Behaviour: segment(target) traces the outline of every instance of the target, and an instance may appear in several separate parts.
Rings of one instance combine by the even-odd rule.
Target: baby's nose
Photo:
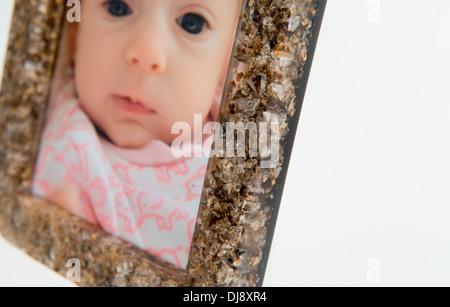
[[[129,45],[126,52],[126,59],[129,64],[137,67],[146,72],[152,72],[158,74],[163,74],[167,67],[167,58],[165,50],[164,51],[163,37],[152,35],[148,32],[137,34],[133,40]]]
[[[159,59],[155,57],[152,57],[152,59],[148,61],[143,58],[144,57],[135,56],[131,56],[129,60],[129,62],[133,65],[140,67],[142,70],[152,72],[159,74],[162,74],[165,70],[165,65],[162,60]]]

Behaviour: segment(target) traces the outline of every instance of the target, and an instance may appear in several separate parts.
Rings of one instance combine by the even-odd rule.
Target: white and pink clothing
[[[175,159],[172,154],[169,146],[159,141],[153,141],[145,148],[138,150],[125,150],[117,147],[98,135],[94,125],[81,108],[75,93],[73,80],[62,89],[50,110],[43,133],[31,193],[45,198],[66,183],[77,187],[80,204],[78,215],[99,226],[110,233],[118,236],[151,253],[181,267],[186,266],[200,200],[208,157]]]

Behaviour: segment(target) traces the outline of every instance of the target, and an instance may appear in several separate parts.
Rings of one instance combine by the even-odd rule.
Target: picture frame
[[[124,240],[112,235],[51,203],[30,193],[30,188],[50,93],[63,22],[67,15],[67,0],[16,0],[4,70],[0,98],[0,234],[7,240],[64,277],[69,277],[76,258],[81,269],[76,283],[81,286],[137,286],[141,287],[218,286],[230,286],[247,287],[262,286],[293,144],[327,0],[244,0],[218,119],[222,132],[215,135],[215,144],[222,144],[222,153],[229,149],[230,128],[225,123],[252,123],[270,130],[266,134],[272,144],[278,143],[276,159],[267,160],[268,155],[261,152],[252,156],[252,143],[263,138],[262,134],[242,133],[247,145],[243,150],[237,142],[231,145],[233,155],[211,156],[209,160],[187,267],[185,270],[147,253]]]

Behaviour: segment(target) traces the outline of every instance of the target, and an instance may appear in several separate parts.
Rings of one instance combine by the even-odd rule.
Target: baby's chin
[[[112,143],[120,148],[136,150],[141,149],[145,147],[153,141],[161,141],[165,143],[169,146],[171,146],[173,141],[178,136],[170,134],[169,135],[153,134],[147,131],[143,131],[139,129],[135,130],[126,130],[125,134],[123,132],[107,134],[109,139]]]
[[[110,141],[115,145],[121,148],[126,149],[132,149],[134,150],[141,149],[146,146],[152,141],[156,139],[151,133],[144,133],[138,130],[138,131],[113,132],[108,134]]]
[[[123,140],[113,141],[114,144],[118,147],[125,149],[137,150],[143,148],[150,143],[152,139],[150,139],[145,141],[138,139],[134,140],[126,139],[128,140]]]

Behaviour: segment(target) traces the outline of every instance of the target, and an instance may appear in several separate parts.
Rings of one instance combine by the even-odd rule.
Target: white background
[[[450,17],[450,2],[446,0],[423,1],[419,0],[329,0],[306,95],[265,279],[266,286],[450,286]],[[58,286],[71,285],[66,280],[30,259],[0,238],[0,286],[17,285],[37,286],[48,285]],[[12,0],[1,0],[0,5],[0,59],[3,63],[12,4]]]

